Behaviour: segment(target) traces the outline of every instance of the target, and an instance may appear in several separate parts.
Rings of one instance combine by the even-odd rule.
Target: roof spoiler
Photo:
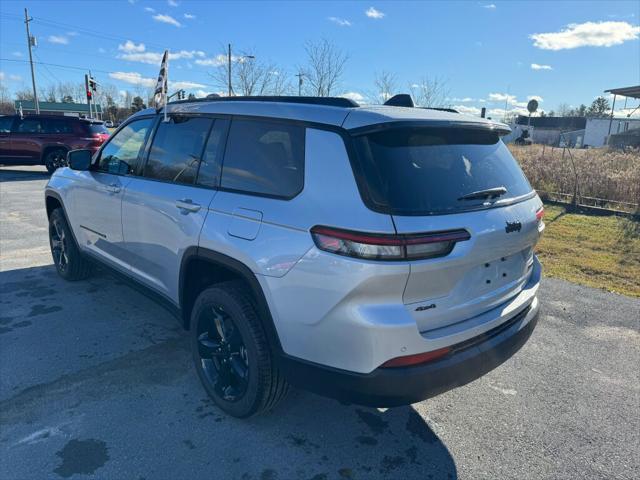
[[[408,94],[396,94],[383,103],[386,106],[408,107],[412,107],[411,108],[415,106],[411,96]]]

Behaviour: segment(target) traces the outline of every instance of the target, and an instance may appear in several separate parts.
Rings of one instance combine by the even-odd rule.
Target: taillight
[[[455,230],[451,231],[405,235],[363,233],[321,226],[311,228],[311,234],[316,245],[319,249],[336,254],[363,259],[389,261],[426,259],[444,256],[450,253],[457,242],[469,240],[471,235],[465,230]]]
[[[540,207],[540,209],[536,211],[536,218],[539,222],[540,221],[543,219],[545,213],[544,208],[545,207]]]
[[[390,360],[381,365],[381,368],[395,368],[411,366],[427,363],[443,357],[450,353],[451,349],[452,348],[446,347],[429,352],[399,357]]]

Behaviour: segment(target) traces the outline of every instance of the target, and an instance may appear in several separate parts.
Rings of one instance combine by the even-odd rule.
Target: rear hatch
[[[415,126],[394,126],[390,123],[388,128],[355,136],[361,183],[365,184],[365,198],[371,208],[391,214],[398,234],[409,234],[466,231],[471,235],[468,240],[457,241],[450,253],[441,257],[410,261],[410,273],[403,298],[422,332],[432,330],[468,319],[503,304],[520,292],[530,276],[533,263],[533,248],[539,238],[541,202],[496,131],[487,128]]]

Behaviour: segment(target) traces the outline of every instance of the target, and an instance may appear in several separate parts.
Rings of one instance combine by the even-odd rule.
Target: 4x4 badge
[[[507,220],[505,229],[506,233],[517,232],[521,230],[522,226],[521,222],[517,221],[511,222],[509,222]]]

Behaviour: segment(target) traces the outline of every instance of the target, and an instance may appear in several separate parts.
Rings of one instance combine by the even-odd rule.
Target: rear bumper
[[[422,365],[400,368],[379,368],[368,374],[363,374],[327,367],[286,356],[282,357],[281,368],[290,383],[319,394],[358,404],[379,407],[391,407],[415,403],[468,383],[478,378],[500,365],[514,354],[525,344],[537,324],[539,307],[538,301],[535,297],[533,302],[526,308],[499,326],[478,336],[453,346],[453,352],[441,359]]]

